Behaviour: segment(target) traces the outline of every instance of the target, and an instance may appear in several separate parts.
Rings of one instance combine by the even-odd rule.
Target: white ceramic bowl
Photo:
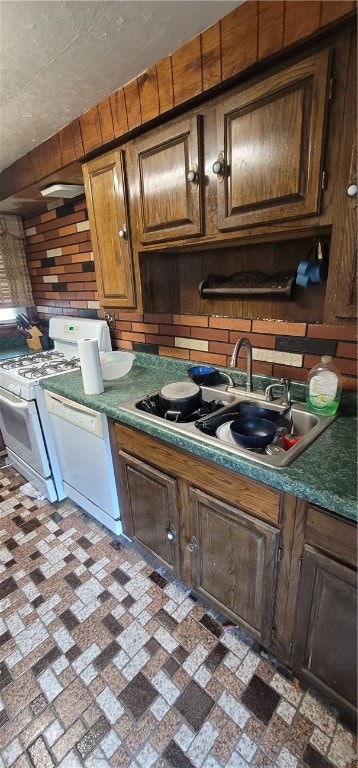
[[[130,352],[119,350],[109,352],[100,352],[100,360],[103,380],[105,381],[119,378],[127,374],[130,370],[133,364],[134,358],[134,354]]]

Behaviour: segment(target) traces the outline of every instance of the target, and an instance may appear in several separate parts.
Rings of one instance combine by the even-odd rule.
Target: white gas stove
[[[35,387],[43,377],[51,376],[56,374],[74,370],[79,368],[79,358],[73,358],[67,361],[62,354],[52,349],[51,351],[26,355],[5,360],[0,363],[0,386],[8,391],[26,400],[30,400],[35,399]]]
[[[73,371],[80,368],[77,343],[79,339],[88,338],[96,339],[100,351],[108,351],[112,349],[108,326],[105,320],[91,320],[73,317],[56,317],[49,320],[49,335],[53,342],[55,349],[44,352],[34,353],[0,361],[0,427],[7,450],[9,462],[28,480],[52,502],[66,497],[63,487],[49,420],[42,390],[38,383],[44,378]]]
[[[100,351],[111,351],[111,344],[108,326],[105,321],[68,317],[56,317],[49,320],[49,335],[54,344],[54,349],[43,352],[34,352],[18,357],[6,359],[0,362],[0,387],[28,401],[36,399],[36,387],[42,378],[78,369],[80,365],[78,354],[77,341],[84,338],[96,338]]]

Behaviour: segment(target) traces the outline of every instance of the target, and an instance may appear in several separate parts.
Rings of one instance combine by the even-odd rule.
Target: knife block
[[[31,335],[31,339],[27,339],[27,344],[30,349],[36,350],[40,350],[42,349],[41,345],[40,338],[42,335],[41,331],[35,326],[33,326],[27,331],[32,334]]]

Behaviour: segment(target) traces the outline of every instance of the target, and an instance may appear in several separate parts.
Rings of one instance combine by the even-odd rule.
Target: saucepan
[[[236,443],[248,449],[254,450],[256,449],[265,448],[268,444],[273,442],[276,434],[276,427],[274,423],[266,419],[256,418],[239,418],[231,422],[230,427],[231,434]]]
[[[164,413],[165,418],[169,420],[176,420],[200,408],[202,404],[202,393],[199,386],[192,382],[180,382],[166,385],[159,391],[159,401]]]

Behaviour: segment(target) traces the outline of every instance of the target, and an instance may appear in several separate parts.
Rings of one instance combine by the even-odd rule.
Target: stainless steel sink
[[[335,416],[319,416],[308,411],[306,405],[301,403],[293,403],[291,410],[291,423],[289,413],[279,399],[267,403],[263,392],[254,392],[248,393],[238,388],[227,388],[223,386],[201,387],[204,402],[221,401],[214,415],[203,416],[195,421],[186,423],[167,420],[153,413],[148,413],[139,409],[140,398],[122,404],[124,409],[139,416],[145,421],[158,424],[167,430],[187,437],[201,444],[218,448],[233,455],[241,457],[272,468],[281,469],[288,466],[294,462],[334,420]],[[208,434],[203,431],[207,426],[207,420],[214,416],[227,415],[227,424],[230,424],[230,414],[240,412],[240,403],[248,401],[280,413],[276,425],[278,429],[278,436],[291,431],[300,436],[300,440],[287,450],[283,450],[279,440],[261,452],[251,451],[240,446],[233,441],[229,426],[224,430],[220,430],[220,438],[213,434]],[[149,397],[154,397],[156,393],[150,393]]]

